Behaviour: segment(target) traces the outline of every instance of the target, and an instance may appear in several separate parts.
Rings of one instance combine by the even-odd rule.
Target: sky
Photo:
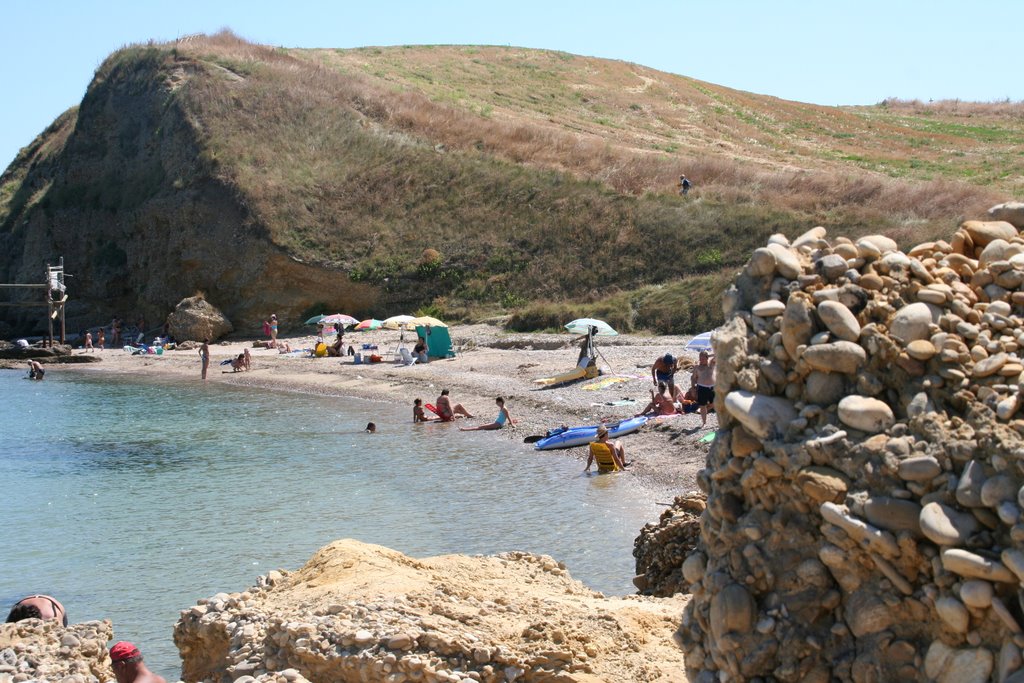
[[[123,45],[228,29],[253,42],[290,47],[352,47],[418,44],[489,44],[551,49],[584,55],[624,60],[742,90],[824,105],[874,104],[888,97],[983,101],[1024,100],[1018,29],[1024,22],[1024,3],[1017,0],[931,1],[920,0],[658,0],[541,0],[438,0],[314,1],[160,0],[6,2],[0,23],[0,167],[5,169],[14,156],[62,112],[79,102],[100,62]]]

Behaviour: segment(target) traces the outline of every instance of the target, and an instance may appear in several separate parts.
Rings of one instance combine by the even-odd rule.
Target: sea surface
[[[338,538],[354,538],[422,557],[446,553],[491,554],[516,549],[548,554],[565,563],[574,577],[612,596],[633,593],[632,543],[644,523],[655,520],[662,509],[628,476],[581,476],[582,462],[561,452],[536,452],[505,432],[458,433],[452,424],[412,425],[410,407],[377,402],[175,381],[151,381],[54,370],[41,382],[26,381],[24,372],[0,370],[0,515],[6,526],[0,537],[0,607],[5,613],[22,596],[45,592],[63,601],[72,622],[109,618],[116,638],[139,644],[150,666],[170,680],[178,680],[181,668],[171,631],[180,611],[217,592],[242,591],[271,569],[300,567],[315,550]],[[362,431],[371,419],[379,426],[376,435]]]

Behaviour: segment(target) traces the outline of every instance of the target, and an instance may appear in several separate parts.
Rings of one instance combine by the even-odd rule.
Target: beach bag
[[[271,327],[269,323],[270,322],[264,321],[263,326],[263,331],[264,335],[269,336],[271,332]]]

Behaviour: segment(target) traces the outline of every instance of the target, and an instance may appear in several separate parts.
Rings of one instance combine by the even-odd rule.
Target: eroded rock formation
[[[722,427],[699,479],[708,496],[699,549],[688,558],[693,596],[680,630],[691,672],[697,681],[955,681],[1022,680],[1021,583],[1024,578],[1023,420],[1018,412],[1024,378],[1024,242],[1015,225],[1004,221],[966,221],[950,240],[921,244],[903,254],[886,236],[829,240],[821,227],[791,241],[778,234],[756,252],[726,297],[727,324],[716,335],[718,369],[716,406]]]
[[[450,556],[416,559],[382,547],[340,540],[318,551],[302,569],[293,573],[271,572],[246,592],[216,595],[183,612],[173,635],[183,658],[183,678],[187,681],[238,681],[248,675],[271,681],[274,676],[302,676],[313,681],[425,681],[482,681],[486,683],[544,681],[595,683],[602,681],[680,681],[684,658],[672,639],[685,599],[607,598],[571,578],[562,566],[549,557],[514,552],[491,557]]]
[[[115,680],[105,644],[114,637],[110,621],[90,621],[65,627],[53,620],[27,619],[16,623],[0,624],[0,681],[15,683],[26,681],[60,681],[64,683],[92,683]]]
[[[698,491],[675,497],[671,507],[662,513],[657,523],[647,523],[634,542],[633,554],[636,560],[636,574],[634,582],[640,594],[665,597],[688,592],[690,583],[686,580],[687,567],[685,560],[697,546],[700,532],[700,516],[706,506],[706,496]]]
[[[176,340],[185,341],[200,341],[207,340],[214,341],[227,334],[233,330],[233,326],[220,310],[208,302],[200,295],[184,298],[168,317],[167,322],[169,332]]]

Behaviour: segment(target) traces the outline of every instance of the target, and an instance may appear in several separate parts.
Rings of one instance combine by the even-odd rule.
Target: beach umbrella
[[[316,315],[305,321],[305,325],[315,325],[321,323],[327,316],[323,314],[319,314],[321,315]]]
[[[685,350],[698,352],[703,351],[711,351],[712,347],[711,340],[712,332],[705,332],[696,336],[687,343],[684,348]]]
[[[577,334],[587,334],[592,326],[596,329],[595,336],[615,336],[619,333],[611,327],[608,323],[597,319],[589,318],[580,318],[572,321],[564,326],[570,333]]]
[[[357,324],[359,322],[357,319],[345,314],[332,314],[323,318],[320,322],[327,325],[333,324],[337,325],[339,324],[344,326]]]
[[[357,331],[367,331],[379,329],[382,327],[383,323],[379,320],[371,318],[362,321],[357,324],[354,329]]]
[[[410,315],[397,315],[388,318],[383,321],[383,327],[390,329],[408,329],[410,326],[410,322],[416,319]]]
[[[409,322],[409,326],[426,326],[446,328],[449,326],[439,319],[429,316],[421,316],[415,318]]]

